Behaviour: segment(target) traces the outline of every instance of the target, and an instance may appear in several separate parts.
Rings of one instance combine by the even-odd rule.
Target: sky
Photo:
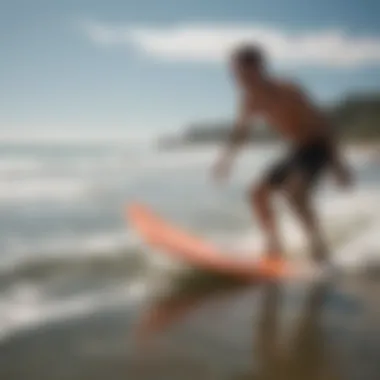
[[[235,114],[236,96],[227,65],[228,52],[239,42],[254,41],[265,47],[274,72],[300,81],[319,102],[337,101],[347,94],[359,91],[374,91],[380,89],[380,2],[376,0],[243,0],[0,0],[0,134],[16,134],[28,136],[40,133],[63,133],[71,131],[89,134],[135,133],[183,128],[192,122],[231,118]]]

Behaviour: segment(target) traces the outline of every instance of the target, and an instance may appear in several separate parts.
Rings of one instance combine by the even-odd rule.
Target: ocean
[[[214,183],[209,173],[217,155],[217,148],[210,146],[168,150],[158,150],[152,138],[109,141],[13,141],[0,143],[0,340],[11,339],[16,333],[55,321],[86,314],[113,304],[140,301],[154,290],[157,278],[168,278],[170,274],[183,268],[159,255],[141,242],[125,220],[125,208],[130,202],[139,201],[149,205],[166,218],[223,247],[227,252],[233,248],[245,255],[258,256],[262,242],[255,218],[251,215],[247,200],[247,186],[259,178],[267,164],[281,155],[283,147],[272,145],[256,145],[241,154],[235,165],[236,169],[229,182],[222,186]],[[322,182],[316,198],[323,225],[334,255],[334,261],[348,272],[377,264],[380,260],[380,246],[378,235],[380,228],[380,167],[378,159],[367,149],[351,147],[347,149],[347,158],[355,170],[356,186],[351,190],[340,191],[328,177]],[[288,249],[288,256],[307,256],[307,245],[300,227],[285,205],[278,200],[283,233]]]

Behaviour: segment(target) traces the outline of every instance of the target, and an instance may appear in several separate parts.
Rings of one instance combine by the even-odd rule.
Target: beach
[[[354,190],[342,192],[327,179],[322,182],[316,200],[334,263],[343,275],[326,287],[304,282],[241,284],[235,280],[201,273],[185,263],[173,260],[142,242],[125,217],[125,206],[136,201],[143,202],[167,220],[219,247],[222,251],[256,259],[261,255],[262,239],[257,223],[246,204],[246,187],[260,177],[269,162],[281,155],[281,147],[261,144],[242,153],[230,182],[221,187],[211,182],[209,170],[217,154],[216,147],[193,148],[180,151],[156,151],[152,140],[141,141],[85,142],[78,144],[56,141],[53,150],[51,142],[4,143],[0,148],[0,256],[0,379],[94,379],[98,378],[167,379],[303,379],[376,380],[379,372],[379,320],[378,281],[380,213],[379,200],[380,175],[377,161],[363,148],[348,147],[347,156],[355,172],[356,184]],[[280,222],[289,260],[308,260],[308,247],[303,232],[285,205],[279,203]]]
[[[373,380],[378,379],[380,350],[380,309],[378,301],[380,283],[379,279],[361,278],[346,278],[328,283],[285,283],[268,282],[249,285],[229,285],[214,287],[182,290],[165,298],[161,295],[159,300],[141,303],[135,307],[119,304],[86,316],[50,325],[20,334],[1,345],[0,379],[63,379],[67,380],[92,379],[179,379],[290,379]]]

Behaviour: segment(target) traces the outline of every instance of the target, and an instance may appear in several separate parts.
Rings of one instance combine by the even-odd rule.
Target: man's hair
[[[235,49],[232,55],[233,60],[238,63],[247,66],[251,66],[256,67],[262,69],[265,65],[265,60],[263,50],[259,46],[250,44],[246,44],[240,46]]]

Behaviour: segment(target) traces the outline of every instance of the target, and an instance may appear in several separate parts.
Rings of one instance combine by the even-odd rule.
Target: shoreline
[[[164,379],[211,379],[280,378],[286,380],[314,378],[340,380],[375,380],[380,368],[376,355],[380,352],[380,323],[377,317],[380,310],[378,299],[380,281],[353,277],[340,280],[331,285],[323,284],[289,283],[278,284],[267,282],[249,286],[200,288],[195,292],[180,291],[150,303],[133,307],[122,304],[84,317],[60,322],[18,335],[7,342],[1,343],[0,378],[16,380],[20,379],[41,380],[56,378],[68,380],[80,380],[105,378]]]
[[[170,145],[164,146],[160,146],[156,141],[155,145],[157,149],[161,151],[184,150],[189,150],[193,148],[200,148],[219,147],[223,145],[224,141],[207,142],[200,142],[196,143],[192,142],[181,142],[177,144]],[[341,142],[343,146],[367,149],[380,149],[380,139],[369,140],[360,140],[342,139]],[[254,141],[248,142],[244,145],[247,148],[259,146],[264,147],[279,145],[285,144],[279,140],[267,140],[265,141]]]

